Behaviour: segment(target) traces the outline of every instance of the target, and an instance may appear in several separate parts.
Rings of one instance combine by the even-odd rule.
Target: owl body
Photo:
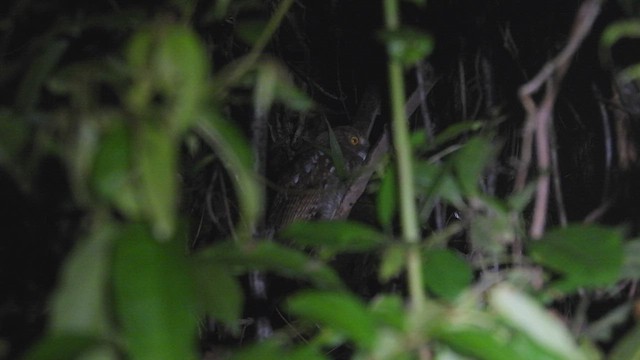
[[[276,194],[270,207],[268,219],[269,226],[272,230],[277,231],[295,221],[306,220],[332,219],[339,207],[354,172],[363,165],[366,158],[369,145],[367,140],[356,128],[345,126],[332,129],[342,154],[343,166],[341,170],[333,161],[338,156],[330,151],[329,133],[324,133],[317,137],[313,143],[306,146],[288,163],[277,178],[276,183]]]

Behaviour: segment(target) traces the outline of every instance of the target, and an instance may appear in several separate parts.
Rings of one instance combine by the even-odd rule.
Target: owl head
[[[343,157],[347,166],[350,167],[354,165],[361,164],[366,160],[369,148],[369,143],[367,139],[360,130],[350,126],[341,126],[332,129],[334,135]],[[330,133],[328,131],[319,135],[316,139],[316,143],[328,153],[332,152],[331,148]]]

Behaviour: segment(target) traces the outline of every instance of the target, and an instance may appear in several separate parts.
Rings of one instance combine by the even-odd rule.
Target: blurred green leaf
[[[405,65],[412,65],[419,61],[423,60],[427,56],[433,51],[434,42],[431,36],[418,30],[406,27],[395,31],[385,31],[380,34],[380,38],[386,45],[390,56],[394,59]]]
[[[314,347],[309,345],[298,346],[292,349],[287,349],[276,339],[271,338],[265,341],[244,347],[230,358],[233,360],[252,360],[256,359],[265,360],[321,360],[328,359],[322,354]]]
[[[634,240],[624,243],[624,257],[623,264],[620,277],[623,279],[640,279],[640,240]]]
[[[619,21],[609,25],[602,34],[601,41],[601,45],[609,48],[622,38],[636,38],[640,37],[640,21],[635,19],[631,20]]]
[[[302,112],[311,110],[314,105],[313,101],[304,91],[300,90],[290,78],[288,77],[276,83],[276,96],[277,100],[293,110]]]
[[[239,245],[233,242],[224,242],[201,251],[195,255],[205,261],[210,261],[239,273],[245,273],[251,271],[272,271],[286,277],[311,280],[318,288],[339,289],[344,287],[340,279],[333,269],[301,252],[289,248],[274,242],[261,241],[244,245]]]
[[[199,301],[201,302],[204,313],[230,326],[234,325],[241,315],[244,302],[243,293],[239,283],[225,268],[211,261],[196,260],[191,262],[191,268],[196,284],[196,289]]]
[[[16,105],[19,110],[28,112],[33,110],[38,102],[42,88],[47,78],[63,56],[69,46],[69,40],[64,38],[54,39],[46,43],[46,47],[36,57],[18,86],[16,94]]]
[[[454,155],[453,162],[458,182],[464,193],[471,196],[475,196],[479,194],[478,183],[485,169],[493,157],[495,149],[492,143],[487,139],[480,137],[475,137],[467,141],[461,149]]]
[[[237,23],[235,28],[235,32],[240,39],[248,45],[252,45],[259,39],[267,24],[267,21],[263,20],[244,20]]]
[[[370,305],[370,310],[379,323],[392,327],[397,330],[401,331],[405,329],[405,317],[406,319],[404,300],[399,295],[389,294],[380,294],[374,298]]]
[[[45,337],[27,352],[23,359],[28,360],[49,360],[72,359],[78,359],[84,354],[92,348],[100,344],[100,340],[94,337],[85,334],[69,333],[58,333],[60,334],[50,335]]]
[[[242,236],[248,237],[252,235],[256,223],[262,211],[263,201],[263,189],[253,171],[253,159],[249,145],[244,137],[237,128],[223,118],[215,110],[202,114],[203,118],[197,123],[197,130],[200,135],[217,153],[221,157],[232,176],[241,210],[241,220],[239,224]]]
[[[535,341],[539,345],[564,359],[584,359],[585,357],[578,347],[569,331],[560,320],[529,297],[510,286],[502,284],[497,286],[490,291],[488,298],[489,305],[508,323],[515,328],[522,332]]]
[[[623,262],[623,256],[622,237],[619,231],[595,225],[573,225],[566,228],[554,230],[547,233],[542,239],[531,244],[531,256],[537,262],[563,275],[563,278],[552,284],[552,288],[564,292],[572,292],[581,287],[590,287],[610,285],[619,278]]]
[[[609,356],[608,359],[613,360],[640,360],[640,325],[635,325],[614,347]]]
[[[263,118],[268,113],[276,97],[276,85],[278,81],[278,71],[277,67],[273,61],[264,61],[258,66],[256,79],[256,83],[254,89],[254,108],[257,118]]]
[[[19,155],[23,150],[29,138],[30,130],[24,118],[15,114],[14,112],[8,109],[2,108],[0,111],[0,164],[8,164],[17,165],[19,160]],[[11,163],[16,162],[16,164]]]
[[[609,310],[605,315],[591,322],[583,332],[583,336],[593,341],[610,342],[615,334],[617,338],[616,330],[620,329],[620,326],[629,320],[632,310],[632,303],[625,303],[613,309]]]
[[[332,330],[343,334],[351,339],[364,349],[369,349],[374,345],[376,331],[374,319],[360,300],[346,293],[323,292],[314,290],[307,290],[294,295],[287,302],[287,308],[294,314],[300,317],[313,322],[317,322],[327,327]]]
[[[377,212],[378,220],[385,229],[389,230],[396,211],[396,192],[397,188],[396,181],[396,174],[392,167],[388,166],[383,176],[377,195]]]
[[[106,131],[101,141],[95,157],[91,179],[92,186],[97,194],[117,207],[118,209],[131,218],[137,218],[141,211],[141,205],[137,194],[134,189],[131,172],[132,170],[132,158],[131,141],[128,130],[120,120],[117,118],[112,127]]]
[[[387,247],[383,254],[379,271],[378,278],[383,282],[387,282],[392,278],[399,275],[403,271],[405,263],[406,257],[406,249],[404,246],[396,245],[391,246]]]
[[[141,182],[140,192],[144,201],[146,215],[151,222],[154,234],[158,239],[165,240],[169,239],[174,233],[177,219],[177,200],[178,196],[177,171],[177,150],[171,135],[165,129],[150,125],[142,128],[138,134],[137,153],[136,159]]]
[[[494,256],[504,253],[508,245],[512,243],[516,235],[514,227],[511,222],[510,214],[506,213],[500,209],[494,208],[488,210],[487,214],[473,214],[470,225],[469,234],[470,240],[474,250]]]
[[[368,251],[376,248],[384,242],[385,236],[369,226],[360,223],[348,221],[315,221],[313,222],[297,222],[290,225],[281,233],[281,237],[287,239],[293,239],[296,244],[321,248],[331,254],[343,252],[355,252]]]
[[[445,165],[431,163],[423,161],[414,163],[414,168],[416,187],[419,193],[423,193],[432,197],[441,197],[451,204],[455,206],[461,207],[464,203],[462,199],[462,195],[459,187],[450,171],[450,167]]]
[[[435,337],[463,355],[470,355],[474,358],[488,360],[504,360],[523,359],[509,344],[506,336],[489,331],[485,329],[469,327],[449,327],[436,331]]]
[[[195,339],[197,324],[194,290],[191,275],[183,257],[183,250],[179,241],[160,243],[155,240],[145,226],[136,224],[128,226],[117,240],[114,257],[113,274],[116,314],[124,333],[130,357],[137,359],[196,359]]]
[[[444,144],[457,138],[462,135],[477,131],[481,129],[486,124],[481,121],[474,121],[464,120],[466,121],[459,122],[449,126],[436,136],[434,143],[432,147],[438,147],[444,145]]]
[[[154,63],[154,74],[162,91],[173,101],[170,105],[169,123],[175,134],[180,134],[194,123],[196,114],[203,98],[208,71],[208,61],[204,47],[196,34],[186,27],[175,25],[167,28],[164,36],[160,39]]]
[[[118,232],[111,224],[104,222],[97,222],[93,227],[89,236],[78,243],[65,262],[60,281],[53,294],[50,313],[50,328],[52,333],[59,334],[72,333],[96,336],[107,336],[111,328],[109,316],[108,289],[109,274],[112,257],[113,241]]]
[[[473,273],[471,268],[466,261],[452,251],[447,249],[429,249],[423,253],[423,278],[428,289],[438,296],[450,301],[455,299],[460,292],[470,285],[473,278]]]

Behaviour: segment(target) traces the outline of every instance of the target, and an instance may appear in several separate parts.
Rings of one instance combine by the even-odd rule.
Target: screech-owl
[[[332,129],[339,144],[344,162],[344,171],[340,171],[333,162],[330,147],[329,133],[325,132],[318,136],[313,143],[304,147],[283,170],[276,182],[276,194],[272,202],[268,216],[268,227],[275,232],[298,220],[310,220],[333,219],[350,182],[360,167],[364,164],[369,147],[369,143],[365,136],[356,128],[348,126],[343,126]]]

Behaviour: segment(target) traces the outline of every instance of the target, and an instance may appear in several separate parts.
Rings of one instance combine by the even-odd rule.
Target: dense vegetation
[[[36,359],[345,359],[640,359],[640,335],[637,281],[640,277],[638,170],[639,98],[638,6],[632,1],[477,1],[366,0],[334,1],[252,0],[242,1],[90,2],[21,0],[3,4],[0,46],[0,178],[2,202],[0,357]],[[263,231],[269,202],[277,188],[272,179],[303,141],[328,127],[362,122],[369,123],[375,152],[365,170],[367,186],[347,220],[295,223],[271,239]],[[259,322],[268,322],[269,337],[259,333]],[[256,280],[266,286],[266,297],[256,293]]]

